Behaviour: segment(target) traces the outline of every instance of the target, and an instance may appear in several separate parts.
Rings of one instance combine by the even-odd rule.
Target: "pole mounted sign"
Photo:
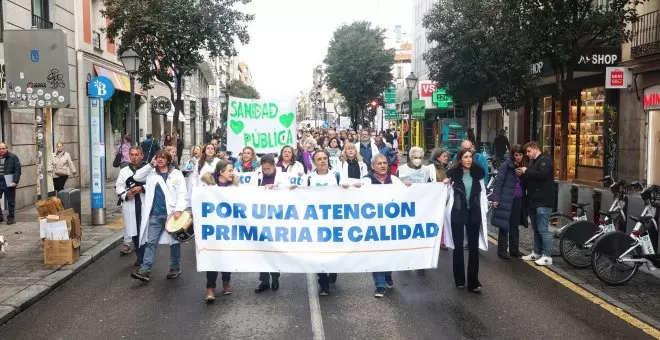
[[[618,67],[607,67],[606,70],[605,87],[608,89],[625,89],[631,84],[632,80],[632,75],[631,71],[626,68]]]
[[[171,111],[172,107],[170,99],[164,96],[158,96],[152,100],[152,111],[157,114],[160,115],[165,115]]]
[[[452,104],[453,106],[453,98],[447,94],[446,89],[442,88],[439,88],[433,93],[432,100],[435,105],[439,108],[449,108]]]
[[[90,81],[88,85],[88,92],[90,97],[95,98],[101,98],[105,101],[110,100],[110,99],[114,93],[115,88],[112,82],[109,78],[102,76],[97,76]]]
[[[30,30],[5,30],[3,38],[6,64],[5,71],[8,104],[9,108],[60,108],[69,106],[70,96],[70,89],[69,70],[67,58],[67,42],[65,33],[61,30],[51,29],[40,30],[34,29]]]
[[[384,119],[386,120],[399,119],[396,111],[396,88],[389,88],[384,92],[385,110],[384,115]]]

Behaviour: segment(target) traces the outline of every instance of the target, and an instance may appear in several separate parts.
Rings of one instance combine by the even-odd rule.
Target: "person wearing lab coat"
[[[145,246],[142,264],[131,273],[131,277],[146,282],[150,281],[150,274],[155,256],[157,244],[170,244],[170,268],[166,278],[173,279],[181,274],[180,261],[181,252],[179,243],[165,231],[165,225],[168,217],[172,216],[176,219],[180,218],[183,211],[186,207],[188,202],[185,180],[182,173],[171,164],[172,158],[168,152],[161,150],[154,157],[153,161],[136,172],[134,179],[145,183],[145,196],[139,233],[140,246]]]
[[[130,163],[124,164],[117,177],[115,188],[121,202],[124,225],[124,245],[121,252],[122,256],[130,253],[130,243],[132,242],[137,255],[136,266],[140,264],[142,260],[142,250],[139,246],[139,240],[138,236],[141,217],[142,205],[145,199],[144,190],[144,183],[138,182],[134,180],[134,173],[143,166],[142,160],[143,154],[141,147],[130,147],[129,156]]]

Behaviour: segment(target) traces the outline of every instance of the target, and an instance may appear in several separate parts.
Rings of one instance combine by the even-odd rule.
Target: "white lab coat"
[[[130,242],[132,236],[136,236],[138,233],[138,229],[136,215],[135,199],[127,200],[126,193],[126,180],[135,174],[134,173],[129,166],[126,166],[120,170],[115,185],[116,193],[122,200],[122,211],[124,222],[124,239],[125,243]],[[142,204],[144,204],[145,200],[145,194],[141,192],[139,193]]]
[[[196,186],[204,187],[209,185],[205,183],[201,180],[203,175],[207,173],[214,173],[216,169],[216,165],[221,160],[215,157],[211,163],[212,164],[205,163],[200,171],[198,165],[193,169],[196,173],[196,177],[197,181],[195,185]],[[192,190],[189,191],[192,192]]]
[[[304,165],[297,161],[294,162],[294,163],[289,166],[285,172],[288,173],[292,173],[297,175],[299,173],[305,173]],[[281,167],[277,167],[277,171],[279,172],[282,170]]]
[[[412,169],[408,164],[404,164],[398,168],[398,175],[399,179],[406,180],[406,179],[413,183],[419,183],[436,182],[436,173],[434,165],[424,165],[419,169]]]
[[[154,199],[156,186],[158,183],[165,196],[168,217],[173,215],[175,211],[181,212],[187,207],[188,201],[186,184],[182,173],[177,169],[172,169],[165,183],[163,179],[151,165],[147,165],[137,171],[133,179],[142,182],[146,182],[145,186],[146,196],[143,206],[140,233],[140,245],[145,244],[148,238],[148,222]],[[164,231],[159,238],[159,244],[175,244],[179,242],[172,238],[168,232]]]
[[[482,223],[481,224],[481,229],[479,235],[479,249],[486,251],[488,250],[487,229],[487,202],[485,185],[483,180],[480,180],[481,188],[480,200],[481,216]],[[451,214],[454,198],[454,191],[452,186],[448,184],[448,201],[446,206],[445,215],[444,241],[446,247],[453,249],[455,246],[453,242],[451,226]]]
[[[186,164],[185,169],[188,173],[185,177],[186,186],[188,193],[188,202],[186,206],[191,207],[192,190],[197,184],[199,180],[199,176],[197,171],[198,165],[198,161],[195,157],[191,157]]]
[[[368,169],[367,165],[363,162],[362,161],[358,161],[359,166],[360,170],[360,179],[356,179],[350,178],[348,176],[348,163],[349,162],[345,161],[342,163],[342,167],[340,175],[340,184],[342,185],[346,184],[351,185],[355,183],[360,182],[368,173]]]

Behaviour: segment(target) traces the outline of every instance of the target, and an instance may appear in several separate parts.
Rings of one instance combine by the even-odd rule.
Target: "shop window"
[[[571,180],[575,179],[576,171],[577,144],[578,114],[578,105],[577,100],[573,99],[569,103],[568,139],[567,162],[567,180]],[[561,106],[560,101],[555,101],[555,120],[554,143],[554,154],[555,178],[560,178],[561,168]]]
[[[586,89],[581,92],[581,96],[580,137],[580,149],[579,166],[603,167],[604,149],[604,139],[603,135],[604,129],[604,110],[605,88],[596,88]]]
[[[552,101],[552,97],[543,97],[542,118],[542,136],[541,140],[542,146],[542,151],[550,156],[552,153]]]

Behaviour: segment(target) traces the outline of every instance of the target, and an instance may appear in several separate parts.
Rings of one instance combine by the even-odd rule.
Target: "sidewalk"
[[[553,265],[547,268],[607,302],[619,308],[654,327],[660,329],[660,277],[656,277],[657,270],[650,273],[646,271],[646,266],[636,274],[632,280],[623,286],[610,286],[600,281],[595,275],[590,267],[585,269],[578,269],[566,264],[558,253],[558,243],[556,239],[554,242]],[[530,253],[533,246],[533,233],[531,227],[527,228],[520,227],[520,247],[522,252],[526,254]],[[487,231],[491,237],[497,239],[498,229],[490,224]],[[514,258],[506,261],[519,261]]]
[[[2,324],[47,294],[75,274],[103,255],[122,241],[123,237],[121,213],[120,207],[116,206],[117,199],[114,193],[114,182],[107,182],[106,187],[106,226],[91,226],[90,192],[88,188],[81,189],[82,212],[81,221],[83,234],[81,244],[81,255],[79,260],[71,265],[44,265],[42,242],[39,237],[39,228],[37,222],[37,212],[35,206],[27,207],[16,212],[16,223],[12,225],[0,224],[0,235],[5,236],[8,243],[7,255],[0,254],[0,324]]]

